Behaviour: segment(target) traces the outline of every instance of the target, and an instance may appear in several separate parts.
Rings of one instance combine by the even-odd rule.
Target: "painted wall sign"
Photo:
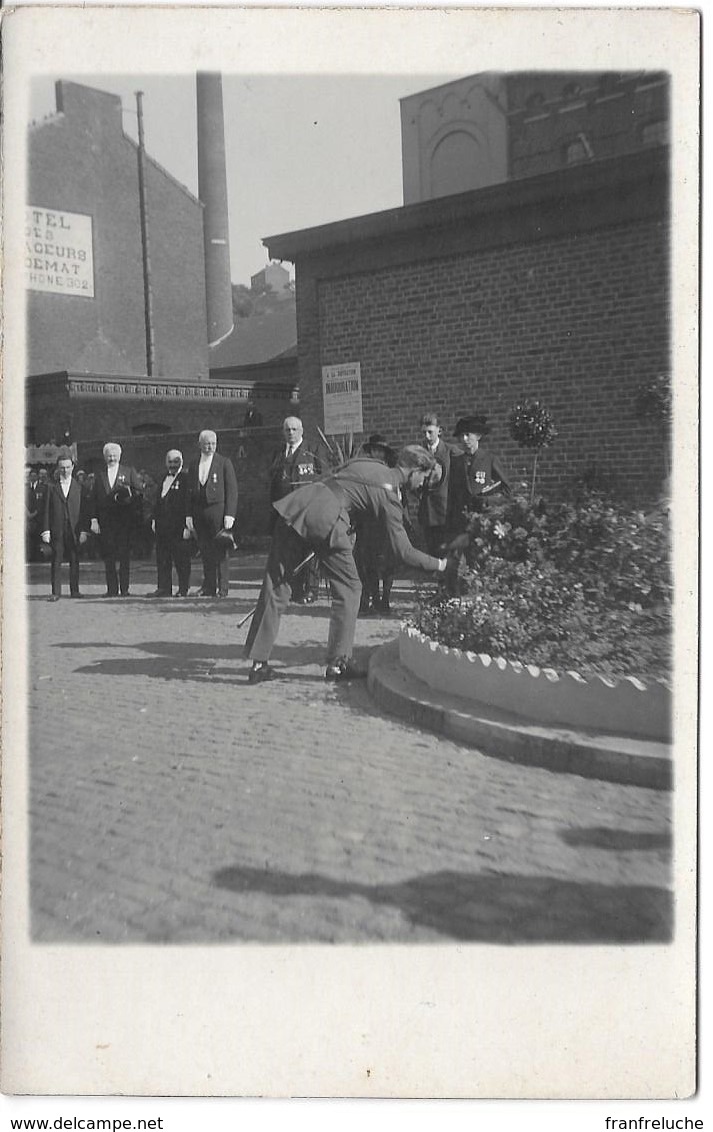
[[[27,205],[25,228],[25,250],[26,287],[31,290],[88,298],[94,298],[94,284],[92,220],[89,216]]]
[[[324,431],[326,435],[363,432],[362,393],[360,361],[322,367],[323,402],[324,408]]]

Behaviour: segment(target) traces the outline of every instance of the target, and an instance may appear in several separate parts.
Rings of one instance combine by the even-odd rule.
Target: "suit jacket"
[[[90,519],[98,519],[100,526],[104,522],[113,522],[130,523],[134,521],[137,509],[140,505],[143,492],[143,486],[134,468],[123,463],[119,463],[113,489],[109,484],[106,465],[96,473],[92,492],[89,503]],[[131,487],[132,499],[128,504],[117,503],[116,494],[119,488],[124,486]]]
[[[42,532],[49,530],[52,542],[60,541],[63,537],[65,526],[65,519],[68,517],[73,536],[76,540],[81,529],[83,529],[82,496],[81,488],[75,479],[72,479],[66,501],[59,483],[51,483],[46,494],[41,528]]]
[[[313,481],[321,475],[321,464],[318,457],[308,449],[302,441],[293,453],[288,457],[285,452],[285,445],[275,452],[272,458],[269,475],[270,479],[270,503],[282,498],[298,487]]]
[[[188,513],[187,509],[188,499],[188,474],[182,469],[176,476],[171,486],[165,496],[161,497],[161,488],[163,482],[159,485],[152,516],[156,524],[156,535],[160,538],[173,538],[181,536],[185,525],[185,519]]]
[[[238,498],[238,486],[235,471],[231,461],[216,452],[213,456],[205,488],[205,502],[203,499],[198,475],[199,467],[199,458],[193,459],[188,470],[188,509],[185,513],[213,528],[215,534],[222,526],[225,515],[235,518],[237,512]]]
[[[426,482],[421,494],[418,512],[419,521],[422,526],[429,527],[444,526],[447,520],[448,498],[450,483],[451,449],[444,441],[440,439],[434,453],[436,459],[442,470],[442,477],[437,485],[430,487]]]
[[[485,489],[495,485],[506,494],[510,494],[510,485],[497,457],[486,449],[478,448],[472,457],[465,452],[453,455],[451,466],[451,488],[449,493],[448,526],[452,529],[464,530],[467,521],[463,510],[480,511],[485,503],[490,492],[484,493]]]
[[[329,546],[341,541],[342,532],[351,526],[352,520],[364,513],[373,517],[379,525],[395,556],[409,566],[430,570],[438,569],[438,559],[424,553],[413,547],[404,528],[403,511],[400,492],[405,480],[404,472],[369,457],[358,457],[328,479],[302,486],[272,506],[294,530],[313,545],[325,544]]]

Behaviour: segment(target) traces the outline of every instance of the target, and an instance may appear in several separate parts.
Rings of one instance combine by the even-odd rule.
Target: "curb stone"
[[[485,754],[508,761],[564,773],[663,790],[672,789],[673,769],[670,745],[654,740],[530,724],[508,713],[458,697],[434,692],[429,686],[411,674],[399,661],[399,646],[397,640],[376,648],[369,659],[368,689],[381,708],[409,722],[466,745],[477,747]]]

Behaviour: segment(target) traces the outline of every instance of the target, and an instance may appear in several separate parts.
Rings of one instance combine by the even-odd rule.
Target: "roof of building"
[[[668,146],[662,146],[610,158],[588,161],[536,176],[511,180],[482,188],[314,227],[265,237],[262,241],[271,257],[292,262],[301,255],[355,242],[377,240],[426,228],[437,228],[485,218],[490,214],[510,209],[515,205],[530,205],[555,198],[564,201],[637,181],[645,181],[668,171],[670,154]]]

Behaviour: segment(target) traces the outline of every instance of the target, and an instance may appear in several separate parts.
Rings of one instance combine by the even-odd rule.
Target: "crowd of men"
[[[446,441],[436,413],[422,416],[420,442],[395,451],[381,434],[372,434],[353,459],[338,468],[325,469],[318,455],[306,446],[300,417],[288,416],[283,423],[284,443],[276,450],[269,465],[270,547],[259,601],[252,615],[245,653],[254,662],[248,678],[252,684],[273,678],[274,671],[268,663],[283,613],[290,601],[308,605],[318,599],[320,578],[326,579],[332,600],[325,677],[332,681],[352,677],[351,655],[357,616],[390,613],[390,594],[397,563],[444,574],[449,556],[461,551],[472,535],[477,515],[490,492],[511,490],[499,459],[480,443],[490,430],[483,414],[460,418],[453,432],[457,447]],[[238,480],[231,460],[217,452],[217,433],[207,429],[198,434],[198,451],[186,468],[180,450],[166,452],[164,477],[158,485],[123,461],[121,446],[110,442],[103,447],[104,467],[90,477],[75,471],[70,449],[60,451],[54,476],[40,474],[35,483],[26,478],[26,517],[50,563],[51,602],[61,598],[61,562],[69,561],[69,597],[79,598],[79,555],[91,540],[97,545],[104,564],[107,598],[130,595],[131,551],[135,531],[148,528],[155,542],[157,586],[151,597],[172,597],[174,571],[178,597],[188,597],[193,556],[200,556],[203,580],[196,596],[220,599],[228,596],[230,559],[238,510]],[[409,520],[408,499],[416,500],[418,534]]]

